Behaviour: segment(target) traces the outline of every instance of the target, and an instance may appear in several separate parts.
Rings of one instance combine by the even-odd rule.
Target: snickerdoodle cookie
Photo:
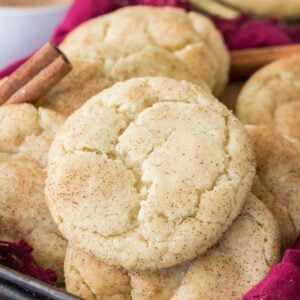
[[[300,149],[274,131],[267,127],[263,126],[246,126],[253,143],[257,161],[257,174],[253,188],[253,193],[265,203],[276,218],[280,226],[283,249],[284,248],[291,246],[300,232]]]
[[[73,66],[73,71],[41,101],[40,105],[53,109],[67,116],[77,109],[89,98],[118,81],[136,77],[149,76],[165,76],[177,79],[183,79],[198,84],[205,83],[218,94],[222,91],[227,81],[229,65],[229,56],[221,36],[210,21],[205,17],[195,13],[186,13],[182,10],[170,8],[130,7],[86,22],[73,31],[62,44],[61,48],[67,55]]]
[[[266,125],[275,129],[288,138],[300,140],[300,55],[279,60],[259,70],[251,77],[243,88],[239,96],[236,111],[238,116],[245,124],[262,125]]]
[[[115,85],[92,98],[84,106],[69,117],[52,145],[49,155],[48,177],[46,191],[48,203],[53,216],[61,231],[68,240],[91,252],[104,262],[130,269],[155,269],[172,266],[194,258],[205,251],[215,243],[238,215],[245,201],[252,184],[255,166],[250,140],[241,123],[219,102],[205,89],[188,82],[165,78],[157,77],[132,79]]]
[[[64,120],[61,116],[54,112],[44,109],[37,109],[29,104],[19,104],[17,105],[9,105],[0,107],[0,237],[4,240],[16,240],[24,239],[30,243],[34,249],[34,256],[41,265],[45,267],[51,268],[58,272],[59,280],[62,281],[63,273],[63,264],[66,242],[62,239],[58,230],[54,222],[53,222],[45,201],[44,191],[46,175],[47,153],[54,136],[62,124]]]
[[[286,1],[278,0],[266,0],[260,1],[262,0],[221,0],[224,2],[234,6],[241,9],[246,12],[252,13],[259,16],[272,16],[286,18],[298,18],[300,15],[300,0],[284,0]]]
[[[69,244],[66,255],[65,264],[66,287],[68,291],[85,299],[126,299],[141,300],[158,299],[162,300],[175,299],[186,299],[229,300],[240,299],[244,293],[265,276],[270,267],[277,262],[279,255],[280,243],[278,225],[270,211],[252,194],[248,199],[239,216],[222,238],[217,245],[194,261],[175,267],[154,272],[129,272],[106,265],[91,255]]]
[[[139,43],[126,42],[122,42],[122,45],[119,41],[100,44],[97,49],[87,48],[78,49],[68,53],[68,58],[72,63],[73,69],[68,76],[64,79],[51,91],[42,100],[39,105],[55,110],[65,115],[69,115],[79,108],[90,98],[104,89],[114,84],[115,82],[137,77],[148,76],[164,76],[176,79],[190,81],[201,85],[205,84],[205,77],[209,76],[214,77],[211,71],[214,68],[207,63],[202,63],[195,72],[189,69],[186,63],[169,52],[160,48]],[[203,51],[198,50],[198,58],[202,57],[205,62],[207,53],[203,47]]]

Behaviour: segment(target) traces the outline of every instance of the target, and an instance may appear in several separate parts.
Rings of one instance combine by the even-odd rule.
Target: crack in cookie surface
[[[115,264],[134,269],[153,269],[170,266],[193,258],[211,246],[220,236],[238,214],[244,202],[252,180],[254,169],[249,141],[241,126],[229,112],[214,99],[202,98],[199,88],[191,84],[164,78],[148,79],[141,78],[119,84],[111,89],[116,91],[110,100],[106,91],[90,101],[69,119],[53,146],[50,162],[47,189],[50,208],[60,228],[69,239],[75,239],[83,248],[87,247],[98,257],[113,264],[116,257],[108,248],[114,248],[118,254]],[[160,83],[166,84],[166,90],[170,89],[169,97],[161,94]],[[123,93],[117,90],[126,84],[134,84]],[[171,103],[172,93],[178,96]],[[119,102],[119,96],[129,100]],[[141,94],[141,99],[135,94],[138,90]],[[64,212],[64,220],[59,217]],[[185,234],[191,228],[190,235]],[[170,90],[174,88],[180,93]],[[197,236],[196,241],[191,236]]]
[[[282,238],[282,245],[284,249],[292,245],[295,240],[300,229],[300,224],[297,216],[299,211],[298,202],[300,191],[299,187],[300,181],[300,160],[299,151],[296,146],[274,131],[270,128],[263,126],[247,126],[247,129],[253,141],[254,148],[257,158],[257,175],[252,189],[254,194],[262,200],[268,207],[274,215],[280,225],[280,229]]]
[[[131,173],[135,179],[133,185],[138,195],[139,202],[136,207],[133,208],[136,218],[138,217],[141,208],[140,206],[141,202],[146,201],[152,183],[151,179],[147,181],[143,180],[142,166],[144,165],[155,150],[167,143],[170,137],[176,132],[176,128],[172,129],[163,137],[157,142],[150,146],[150,150],[147,150],[143,155],[142,161],[137,162],[133,162],[128,159],[128,153],[125,151],[122,152],[117,150],[123,136],[126,131],[136,120],[130,123],[128,122],[119,130],[112,147],[117,149],[116,151],[106,152],[98,148],[91,148],[87,146],[72,148],[66,149],[67,147],[63,144],[65,154],[70,154],[83,153],[87,152],[96,154],[98,156],[103,156],[109,160],[119,162],[125,167],[127,171]],[[229,180],[227,169],[229,166],[230,155],[226,148],[229,142],[228,135],[228,131],[226,117],[224,117],[224,122],[225,126],[224,133],[223,151],[226,152],[225,158],[223,163],[225,167],[223,171],[219,172],[206,189],[195,189],[198,199],[194,206],[194,213],[193,213],[174,221],[180,226],[185,220],[192,217],[197,219],[197,213],[200,207],[199,206],[202,194],[213,191],[219,180],[226,175],[226,178]],[[161,219],[164,218],[168,221],[173,222],[163,213],[158,213],[156,217]],[[116,237],[127,232],[123,231],[116,234],[110,234],[109,237]],[[93,233],[98,234],[104,237],[106,236],[94,229]],[[81,230],[87,231],[88,227],[81,227]],[[116,115],[123,116],[115,109]],[[129,229],[131,230],[136,229],[136,225]],[[136,219],[134,223],[138,222]],[[74,225],[76,228],[79,226]],[[142,221],[139,222],[141,225]],[[149,107],[150,109],[153,105]],[[169,240],[167,239],[163,241]]]
[[[162,9],[146,7],[129,7],[87,22],[71,32],[61,45],[63,51],[67,53],[74,66],[73,72],[47,96],[42,104],[68,115],[78,108],[92,95],[111,85],[115,82],[141,76],[165,76],[178,79],[185,79],[200,85],[205,83],[217,94],[221,93],[228,79],[229,61],[229,55],[221,36],[211,21],[207,17],[194,13],[186,13],[181,10],[166,8]],[[97,52],[99,57],[94,60],[95,68],[82,68],[86,63],[86,57]],[[82,52],[82,59],[73,58],[76,52]],[[68,82],[68,78],[74,78],[75,82]],[[99,74],[94,71],[99,68]],[[122,47],[118,46],[122,40]],[[99,64],[100,59],[104,64]]]
[[[135,300],[142,299],[158,299],[162,300],[177,299],[185,299],[192,295],[192,298],[205,298],[221,300],[226,299],[239,299],[252,285],[257,283],[265,274],[271,265],[277,262],[279,255],[279,233],[275,219],[264,205],[252,195],[250,195],[241,213],[220,241],[203,255],[192,261],[179,266],[154,272],[124,271],[130,280],[127,284],[131,292],[131,299]],[[80,263],[80,259],[83,255],[95,258],[89,254],[72,246],[67,253],[67,265],[76,264],[79,269],[84,270],[86,265]],[[94,273],[89,273],[85,278],[101,284],[103,282],[112,282],[108,275],[103,278]],[[97,269],[104,269],[104,264],[97,259]],[[67,279],[72,279],[72,273],[66,272]],[[98,297],[102,296],[106,292],[99,292]],[[120,272],[119,268],[114,270]]]
[[[47,153],[53,138],[56,132],[62,124],[64,120],[64,118],[52,111],[44,109],[37,109],[33,106],[29,104],[23,104],[19,105],[3,106],[0,111],[0,126],[1,130],[0,135],[0,155],[4,157],[3,161],[8,160],[25,161],[36,161],[41,167],[45,168],[47,161]]]

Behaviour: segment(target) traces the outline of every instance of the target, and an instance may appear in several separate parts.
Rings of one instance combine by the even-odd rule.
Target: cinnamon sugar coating
[[[295,139],[300,141],[300,73],[299,69],[300,63],[300,55],[296,55],[279,60],[266,66],[258,71],[247,81],[238,98],[236,111],[237,115],[245,124],[260,125],[265,125],[277,130],[281,134],[291,140]]]
[[[252,191],[254,194],[262,200],[274,215],[280,226],[281,236],[283,249],[292,246],[300,232],[300,148],[280,135],[276,132],[269,128],[264,126],[246,126],[248,132],[252,140],[257,162],[257,172]]]
[[[48,203],[55,222],[68,240],[89,251],[104,262],[130,269],[156,269],[172,266],[194,258],[204,252],[215,243],[238,215],[251,188],[255,166],[253,154],[249,139],[241,123],[205,89],[184,81],[156,77],[134,79],[119,83],[95,96],[69,118],[56,138],[50,150],[47,186],[46,191]]]
[[[33,255],[37,261],[41,266],[53,269],[58,273],[59,281],[62,282],[63,278],[63,264],[66,242],[61,236],[54,222],[53,222],[45,201],[45,197],[44,193],[48,150],[52,141],[54,136],[65,119],[56,113],[45,109],[37,109],[33,106],[29,104],[19,104],[17,105],[9,105],[0,107],[0,239],[12,241],[17,241],[24,238],[34,249]]]
[[[187,80],[200,85],[206,84],[216,95],[220,94],[227,83],[229,68],[229,54],[226,48],[221,35],[216,29],[211,21],[206,17],[194,12],[187,13],[183,10],[175,8],[163,8],[140,6],[122,8],[114,12],[91,20],[82,24],[70,33],[60,47],[66,54],[73,65],[73,71],[41,101],[41,105],[58,111],[66,115],[70,114],[80,107],[87,99],[118,81],[126,80],[131,78],[147,76],[164,76],[181,80]]]
[[[278,261],[280,245],[278,224],[270,212],[255,196],[250,195],[239,216],[217,244],[206,253],[193,261],[179,266],[154,272],[129,272],[109,266],[98,260],[92,255],[69,244],[66,256],[65,264],[66,286],[68,291],[85,299],[116,299],[125,300],[129,299],[138,300],[167,300],[184,299],[195,300],[199,299],[218,300],[239,300],[244,293],[263,278],[271,266]]]

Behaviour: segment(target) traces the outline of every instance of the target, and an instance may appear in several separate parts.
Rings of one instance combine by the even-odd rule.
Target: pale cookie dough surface
[[[66,242],[62,238],[55,224],[52,220],[50,213],[45,202],[44,190],[45,186],[47,158],[48,150],[52,141],[54,136],[65,119],[54,112],[43,109],[37,109],[29,104],[17,104],[19,105],[2,106],[0,109],[0,235],[1,239],[17,241],[24,238],[34,249],[34,256],[43,267],[54,269],[58,274],[60,282],[63,277],[63,264]]]
[[[241,213],[216,246],[192,262],[171,268],[154,272],[129,272],[109,266],[98,260],[93,256],[69,244],[66,255],[65,264],[66,287],[68,291],[87,300],[102,299],[164,300],[173,299],[183,299],[196,300],[200,299],[215,300],[237,300],[254,285],[262,279],[272,265],[278,261],[280,245],[278,225],[271,213],[257,198],[251,195],[248,199]]]
[[[119,47],[123,47],[123,43],[134,42],[142,43],[156,48],[168,53],[173,59],[181,61],[191,73],[201,75],[203,81],[209,85],[215,95],[219,95],[224,88],[228,80],[229,62],[229,54],[222,37],[213,24],[207,17],[194,12],[188,13],[181,9],[166,7],[162,8],[145,6],[132,6],[121,9],[109,14],[96,18],[84,23],[78,27],[69,34],[61,45],[61,49],[68,54],[76,49],[85,49],[89,48],[96,49],[104,43],[113,41],[118,43]],[[144,74],[144,76],[151,76],[151,74]],[[162,75],[158,73],[157,76]]]
[[[232,5],[236,7],[241,9],[246,12],[252,13],[259,16],[272,16],[284,18],[298,18],[300,15],[300,1],[296,0],[283,0],[285,1],[279,0],[221,0],[224,2]]]
[[[276,218],[280,226],[282,243],[284,249],[292,245],[300,232],[300,148],[298,147],[267,127],[261,126],[246,126],[253,143],[257,161],[257,174],[253,188],[253,193],[265,203]]]
[[[266,125],[275,129],[288,138],[300,140],[300,55],[279,60],[265,67],[258,71],[251,77],[243,88],[239,96],[236,111],[237,115],[245,124],[262,125]]]
[[[49,156],[48,178],[46,191],[48,203],[54,219],[67,239],[90,251],[106,262],[130,269],[154,269],[172,266],[194,258],[205,251],[214,244],[237,216],[251,187],[255,166],[254,159],[249,138],[241,123],[205,89],[184,81],[156,77],[134,79],[119,83],[95,96],[68,119],[52,145]]]
[[[197,72],[192,71],[183,61],[167,51],[159,48],[145,44],[128,42],[123,41],[121,46],[119,42],[110,42],[99,45],[96,49],[84,47],[66,53],[73,66],[72,72],[64,79],[51,91],[42,100],[39,105],[50,108],[65,115],[69,115],[82,106],[83,103],[96,94],[118,81],[123,81],[130,78],[146,76],[164,76],[174,78],[179,80],[184,79],[200,85],[206,85],[204,78],[214,68],[208,63],[202,63],[197,70]],[[199,59],[201,55],[204,61],[208,52],[203,44],[202,50],[198,52]],[[208,76],[214,77],[214,73]]]
[[[37,110],[33,105],[27,104],[16,105],[8,105],[0,107],[0,162],[6,158],[9,160],[30,161],[35,162],[42,167],[46,167],[48,158],[48,151],[54,136],[64,121],[64,117],[53,111],[41,108]]]

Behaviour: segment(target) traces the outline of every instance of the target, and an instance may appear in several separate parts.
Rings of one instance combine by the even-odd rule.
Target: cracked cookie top
[[[295,145],[281,136],[277,133],[269,128],[264,126],[246,126],[253,143],[257,161],[257,175],[254,181],[253,189],[253,193],[265,203],[276,218],[280,226],[282,245],[284,249],[292,245],[300,232],[300,149]]]
[[[193,12],[186,12],[182,9],[167,7],[132,6],[124,8],[103,16],[95,18],[84,23],[79,26],[69,34],[60,46],[63,51],[67,54],[77,49],[97,49],[102,47],[103,43],[112,42],[116,42],[119,48],[124,48],[129,43],[141,43],[144,47],[151,46],[159,52],[160,51],[182,64],[190,73],[202,78],[210,87],[215,95],[219,95],[227,83],[229,68],[229,53],[223,41],[222,36],[209,19],[201,14]],[[156,60],[157,54],[152,60],[152,64],[161,64],[160,59]],[[143,76],[153,76],[153,74],[145,74],[144,72]],[[156,76],[163,76],[164,74],[157,73]],[[168,75],[176,74],[175,70]]]
[[[146,76],[165,76],[180,80],[182,79],[190,81],[200,85],[208,85],[206,78],[215,76],[212,74],[213,66],[209,62],[200,64],[197,72],[191,71],[183,61],[167,51],[147,44],[124,41],[121,47],[119,42],[112,42],[102,43],[96,47],[90,47],[86,46],[79,49],[73,49],[66,53],[73,66],[72,72],[67,76],[40,101],[39,105],[55,110],[65,115],[69,115],[77,109],[81,107],[83,103],[96,94],[118,81],[122,81],[132,78]],[[199,47],[198,56],[205,60],[207,55],[210,55],[204,44]]]
[[[8,105],[0,107],[0,239],[5,240],[17,241],[23,239],[29,242],[34,248],[34,256],[41,265],[57,271],[61,282],[63,277],[63,264],[65,247],[66,245],[52,219],[49,211],[46,205],[44,193],[46,174],[47,156],[49,148],[55,134],[65,119],[56,113],[45,109],[37,109],[33,106],[29,104],[19,104],[17,105]]]
[[[205,89],[188,82],[156,77],[134,79],[119,83],[92,98],[80,109],[69,117],[53,144],[50,151],[46,193],[49,206],[53,216],[60,229],[69,241],[78,243],[82,248],[90,251],[103,261],[129,269],[157,269],[171,266],[194,258],[205,251],[217,241],[241,210],[252,183],[255,167],[253,155],[249,139],[241,123]]]
[[[98,298],[127,300],[144,300],[155,299],[159,300],[192,299],[236,300],[241,299],[242,295],[265,276],[271,266],[278,261],[280,246],[279,231],[277,223],[270,211],[255,196],[250,195],[238,218],[234,222],[216,246],[203,255],[191,262],[175,267],[154,272],[129,272],[105,264],[92,255],[69,244],[67,248],[65,263],[66,286],[68,291],[85,299],[98,299]]]
[[[53,111],[42,108],[36,109],[33,105],[27,104],[19,104],[15,105],[11,105],[1,106],[0,111],[0,163],[6,160],[33,161],[40,165],[42,168],[46,167],[48,158],[48,151],[54,136],[64,121],[64,117]]]
[[[291,140],[295,139],[300,141],[300,63],[300,54],[282,59],[270,64],[256,72],[247,82],[239,95],[236,109],[237,115],[245,124],[260,125],[266,125],[275,129],[283,135]]]
[[[60,46],[72,63],[74,70],[41,101],[41,105],[55,110],[67,116],[77,109],[88,99],[113,83],[131,78],[147,76],[165,76],[177,79],[190,81],[197,84],[207,84],[216,95],[220,94],[227,83],[229,68],[229,54],[221,35],[208,18],[199,14],[192,12],[187,13],[181,9],[171,8],[160,8],[141,6],[124,8],[112,13],[96,18],[84,23],[71,32]]]

